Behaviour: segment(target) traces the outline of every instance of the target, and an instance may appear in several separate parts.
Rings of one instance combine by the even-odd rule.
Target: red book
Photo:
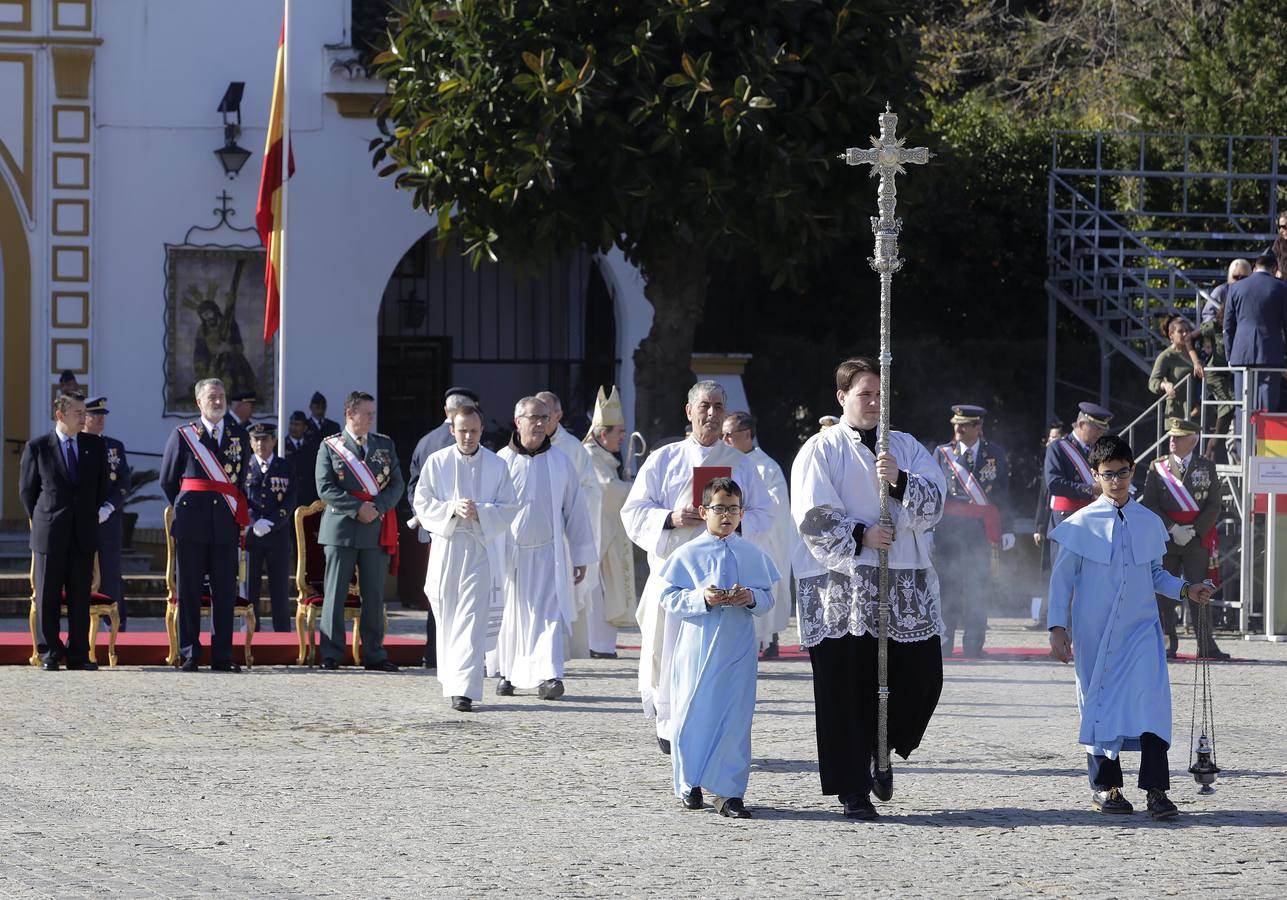
[[[717,478],[731,478],[732,472],[731,466],[698,466],[693,468],[693,491],[692,495],[694,507],[701,506],[704,489],[711,481]]]

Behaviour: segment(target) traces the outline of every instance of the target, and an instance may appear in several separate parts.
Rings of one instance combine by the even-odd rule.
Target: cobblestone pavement
[[[958,662],[947,665],[944,695],[923,746],[908,763],[896,763],[896,795],[877,823],[848,822],[818,793],[809,666],[803,659],[763,664],[754,734],[754,765],[747,802],[757,818],[737,823],[707,811],[684,812],[670,793],[670,769],[637,709],[633,660],[572,662],[562,701],[489,697],[472,716],[450,711],[432,674],[262,668],[240,675],[186,675],[160,668],[47,673],[22,667],[0,668],[0,896],[203,896],[304,897],[716,895],[1065,896],[1287,896],[1287,646],[1225,643],[1251,662],[1214,666],[1222,775],[1215,795],[1200,798],[1185,769],[1193,667],[1172,666],[1176,748],[1172,754],[1173,792],[1183,815],[1168,825],[1139,814],[1109,819],[1091,812],[1076,728],[1072,669],[1052,662]],[[989,638],[996,646],[1036,645],[1044,639],[1007,622]],[[1126,795],[1142,807],[1142,793],[1132,786]]]

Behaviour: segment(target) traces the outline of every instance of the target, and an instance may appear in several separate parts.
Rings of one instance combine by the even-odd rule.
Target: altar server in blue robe
[[[766,615],[775,606],[771,588],[781,577],[770,556],[736,532],[742,513],[742,490],[732,478],[715,478],[704,487],[701,511],[707,531],[673,553],[660,572],[665,585],[660,601],[663,609],[680,620],[670,675],[675,722],[672,745],[674,790],[688,810],[703,807],[703,788],[714,793],[713,804],[722,817],[751,818],[743,803],[751,763],[751,727],[755,704],[758,640],[753,617]]]
[[[1049,535],[1060,548],[1051,574],[1048,625],[1053,657],[1068,663],[1076,643],[1075,664],[1078,706],[1081,718],[1079,741],[1086,750],[1093,809],[1103,813],[1132,813],[1133,807],[1122,794],[1123,779],[1120,756],[1123,751],[1141,752],[1138,786],[1146,792],[1148,814],[1155,819],[1171,818],[1179,812],[1165,794],[1169,787],[1168,749],[1171,742],[1172,709],[1164,642],[1154,594],[1208,603],[1213,589],[1209,583],[1190,583],[1165,571],[1162,564],[1168,534],[1160,518],[1129,496],[1134,457],[1128,444],[1116,435],[1098,439],[1087,460],[1103,494],[1061,523]]]

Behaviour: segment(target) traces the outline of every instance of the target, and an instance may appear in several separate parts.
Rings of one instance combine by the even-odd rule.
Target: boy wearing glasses
[[[763,616],[774,608],[772,589],[781,576],[769,555],[736,533],[742,514],[742,490],[732,478],[715,478],[705,486],[699,512],[706,525],[705,532],[673,553],[659,573],[666,586],[661,594],[661,608],[680,621],[670,670],[673,719],[672,754],[674,789],[685,808],[695,810],[703,807],[703,788],[714,793],[713,804],[722,817],[751,818],[743,803],[751,762],[751,725],[755,702],[758,643],[753,617]]]
[[[1155,819],[1173,818],[1179,811],[1166,795],[1169,785],[1168,749],[1171,737],[1171,699],[1164,644],[1154,593],[1208,603],[1213,589],[1208,583],[1191,583],[1166,572],[1162,565],[1168,533],[1158,516],[1130,498],[1130,484],[1134,469],[1132,449],[1118,436],[1101,437],[1093,447],[1088,461],[1103,494],[1064,521],[1050,535],[1060,549],[1051,575],[1048,623],[1052,656],[1065,663],[1074,658],[1069,626],[1077,641],[1075,664],[1080,725],[1079,741],[1086,751],[1093,810],[1109,814],[1131,814],[1133,807],[1122,794],[1123,776],[1119,755],[1125,750],[1141,752],[1138,786],[1146,792],[1148,814]]]

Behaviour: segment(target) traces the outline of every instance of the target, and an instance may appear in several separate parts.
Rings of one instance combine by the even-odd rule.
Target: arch
[[[0,305],[3,313],[2,328],[3,368],[0,372],[0,396],[5,397],[0,412],[0,437],[3,441],[0,492],[4,519],[21,519],[25,517],[17,491],[19,455],[18,446],[10,440],[27,439],[31,421],[31,316],[32,302],[30,248],[21,211],[7,184],[0,178]]]

